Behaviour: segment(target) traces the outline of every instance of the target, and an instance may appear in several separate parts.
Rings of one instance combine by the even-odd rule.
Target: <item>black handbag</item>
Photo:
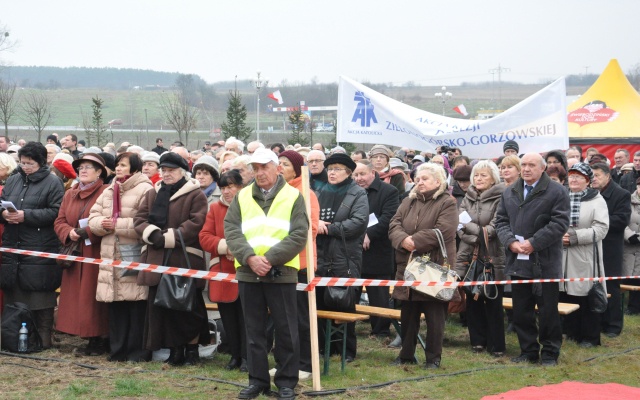
[[[195,298],[198,293],[195,280],[192,278],[166,274],[163,274],[158,285],[154,301],[154,306],[179,311],[189,312],[193,311]],[[181,232],[177,229],[175,229],[181,245],[186,262],[186,268],[191,269],[189,258]],[[166,254],[164,264],[167,265],[173,249],[169,249]]]
[[[495,281],[495,275],[494,267],[488,254],[488,235],[486,228],[482,228],[483,232],[479,245],[474,250],[472,261],[462,282],[483,281]],[[497,284],[486,284],[484,285],[462,286],[466,293],[476,301],[483,298],[491,300],[496,299],[498,295]],[[481,257],[481,254],[485,254],[487,258]]]
[[[355,309],[356,299],[356,292],[354,287],[336,286],[327,286],[324,291],[323,300],[327,310],[340,311],[352,311]],[[343,230],[341,226],[341,236],[347,260],[347,277],[351,278],[352,276],[351,269],[349,265],[349,259]],[[330,268],[329,272],[332,272]]]
[[[596,313],[603,313],[607,310],[608,302],[606,291],[602,282],[598,281],[594,281],[593,285],[588,293],[588,302],[590,311]],[[599,252],[595,238],[595,231],[593,235],[594,240],[593,245],[594,246],[593,253],[594,257],[593,266],[594,271],[593,274],[594,277],[600,277],[599,270]]]

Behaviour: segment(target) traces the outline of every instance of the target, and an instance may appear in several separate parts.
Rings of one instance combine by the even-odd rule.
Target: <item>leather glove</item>
[[[634,234],[636,235],[631,236],[628,240],[630,244],[632,244],[636,245],[640,244],[640,239],[638,234]]]
[[[165,244],[165,239],[161,231],[159,230],[155,230],[149,237],[149,241],[151,242],[154,249],[160,249],[164,248]]]
[[[76,234],[80,236],[82,240],[86,240],[89,236],[87,230],[86,232],[86,228],[75,228],[74,230]]]

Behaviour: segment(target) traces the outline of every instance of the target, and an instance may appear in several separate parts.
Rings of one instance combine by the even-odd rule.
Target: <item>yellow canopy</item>
[[[616,59],[612,59],[595,83],[578,99],[567,106],[569,135],[570,139],[601,139],[597,142],[607,142],[634,139],[640,138],[640,95],[629,82]]]

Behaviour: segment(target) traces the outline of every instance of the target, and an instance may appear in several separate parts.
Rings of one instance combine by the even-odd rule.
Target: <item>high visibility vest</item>
[[[247,241],[257,255],[263,256],[273,246],[277,244],[289,234],[291,222],[290,221],[295,202],[300,194],[298,190],[287,184],[282,187],[273,201],[266,216],[261,207],[257,204],[252,195],[254,183],[251,185],[241,190],[238,194],[238,202],[240,207],[242,218],[241,229]],[[300,264],[299,257],[297,254],[293,259],[285,263],[284,265],[300,270]],[[235,258],[234,263],[236,269],[242,265]]]

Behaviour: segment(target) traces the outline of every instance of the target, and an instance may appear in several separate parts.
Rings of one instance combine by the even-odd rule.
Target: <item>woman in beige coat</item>
[[[623,268],[622,276],[636,276],[640,275],[640,177],[636,182],[636,190],[631,196],[631,209],[632,211],[629,224],[626,228],[624,236],[625,240],[624,245]],[[629,315],[635,315],[640,314],[640,292],[632,291],[629,294],[629,299],[626,313]],[[630,279],[625,282],[631,285],[640,285],[640,279]]]
[[[91,209],[89,225],[95,235],[102,236],[101,249],[101,258],[114,259],[118,260],[123,259],[123,253],[132,255],[126,260],[140,260],[141,239],[134,229],[133,219],[146,192],[153,188],[147,176],[141,173],[142,163],[137,154],[126,152],[116,158],[116,177],[109,187],[103,192]],[[110,361],[148,361],[151,353],[143,348],[143,334],[148,287],[137,285],[137,276],[130,274],[126,274],[124,269],[100,265],[96,297],[98,301],[109,303],[109,315]]]
[[[415,185],[408,197],[404,199],[390,223],[389,236],[394,250],[397,269],[396,279],[403,280],[406,266],[412,253],[416,256],[429,255],[434,262],[442,265],[444,260],[441,254],[439,243],[434,229],[439,229],[442,233],[449,262],[454,262],[456,255],[455,233],[458,221],[456,200],[446,192],[447,185],[444,167],[431,163],[423,163],[416,170]],[[418,363],[414,355],[420,326],[420,315],[425,314],[427,330],[425,354],[426,358],[425,368],[439,368],[440,366],[448,304],[406,287],[395,287],[392,297],[397,300],[402,300],[401,316],[402,332],[402,349],[394,364],[413,364]]]

